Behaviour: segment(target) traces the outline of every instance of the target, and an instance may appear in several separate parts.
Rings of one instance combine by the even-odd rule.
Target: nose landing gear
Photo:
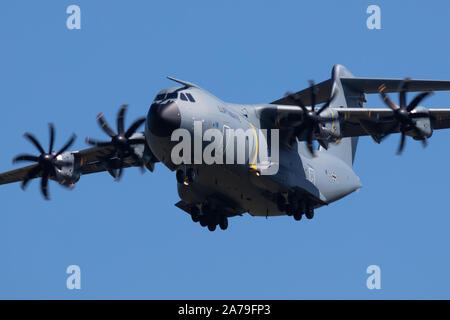
[[[194,182],[196,177],[195,170],[192,168],[186,168],[186,166],[182,169],[178,169],[176,172],[176,178],[178,183],[186,185],[190,185]]]

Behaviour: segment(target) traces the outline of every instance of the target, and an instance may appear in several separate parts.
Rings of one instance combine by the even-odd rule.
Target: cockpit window
[[[165,98],[166,94],[158,94],[155,99],[155,101],[163,100]]]
[[[184,93],[180,93],[180,99],[184,101],[187,101],[188,100],[185,95]]]
[[[186,93],[186,95],[190,102],[195,102],[195,100],[191,94],[190,93]]]
[[[171,92],[173,93],[168,93],[166,97],[166,99],[177,99],[178,94],[176,93],[178,92]]]

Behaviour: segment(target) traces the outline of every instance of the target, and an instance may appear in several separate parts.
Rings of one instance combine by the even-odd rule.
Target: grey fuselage
[[[321,147],[313,157],[302,142],[297,140],[289,146],[280,141],[278,171],[273,175],[259,175],[246,164],[191,164],[187,166],[194,168],[196,175],[195,183],[187,185],[178,182],[178,193],[184,203],[193,205],[207,201],[214,201],[229,217],[247,212],[255,216],[277,216],[286,214],[277,207],[277,195],[292,193],[302,199],[308,199],[316,208],[333,202],[361,188],[360,180],[350,165]],[[194,135],[194,121],[201,121],[203,131],[213,127],[221,130],[225,128],[249,130],[270,129],[260,116],[258,110],[277,107],[273,105],[250,105],[226,103],[203,89],[193,86],[169,88],[161,91],[150,108],[146,122],[145,133],[147,143],[153,154],[166,166],[171,170],[176,170],[184,165],[175,165],[171,159],[172,148],[177,142],[171,141],[171,133],[178,128],[184,128]],[[186,98],[187,92],[195,99],[195,103]],[[163,100],[158,99],[165,96]]]

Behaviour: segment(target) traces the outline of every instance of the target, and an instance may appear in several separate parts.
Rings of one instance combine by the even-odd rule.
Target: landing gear
[[[192,184],[195,180],[196,174],[195,175],[195,170],[192,168],[188,168],[186,171],[186,176],[188,184]]]
[[[201,217],[200,220],[200,224],[202,227],[206,227],[208,224],[207,217]]]
[[[314,208],[310,205],[308,205],[306,209],[305,215],[307,219],[312,219],[314,216]]]
[[[303,213],[299,211],[295,212],[293,216],[295,217],[293,218],[297,221],[300,221],[302,217]]]
[[[277,197],[276,201],[278,209],[282,212],[284,212],[289,216],[293,216],[296,221],[301,220],[303,215],[305,215],[307,219],[312,219],[314,216],[314,209],[313,205],[307,202],[300,200],[296,197],[294,193],[289,193],[288,195],[280,193]]]
[[[219,214],[214,210],[211,207],[207,202],[201,206],[201,211],[197,205],[193,205],[190,212],[191,216],[193,222],[199,222],[202,227],[207,227],[211,231],[215,231],[219,224],[220,229],[225,230],[228,228],[228,217],[223,214]]]
[[[200,221],[200,209],[195,205],[193,205],[191,209],[191,217],[193,222],[196,223]]]
[[[277,206],[279,210],[280,211],[282,212],[287,211],[288,207],[288,200],[286,196],[280,193],[277,197]]]
[[[178,169],[176,172],[176,178],[178,183],[181,184],[189,185],[193,183],[195,181],[196,173],[195,175],[195,170],[192,168],[186,168],[186,167],[183,169]]]
[[[222,215],[219,219],[219,223],[220,229],[225,230],[228,228],[228,218],[226,216]]]

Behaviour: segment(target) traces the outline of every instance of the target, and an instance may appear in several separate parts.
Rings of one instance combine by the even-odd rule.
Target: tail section
[[[344,66],[336,65],[333,68],[331,78],[331,92],[337,91],[336,97],[331,104],[330,107],[334,108],[361,107],[361,108],[365,106],[365,94],[350,87],[341,80],[341,78],[349,79],[354,77]],[[337,144],[330,144],[328,150],[322,150],[325,152],[332,154],[341,159],[351,167],[352,167],[355,157],[358,141],[358,137],[353,137],[349,138],[344,138]]]

